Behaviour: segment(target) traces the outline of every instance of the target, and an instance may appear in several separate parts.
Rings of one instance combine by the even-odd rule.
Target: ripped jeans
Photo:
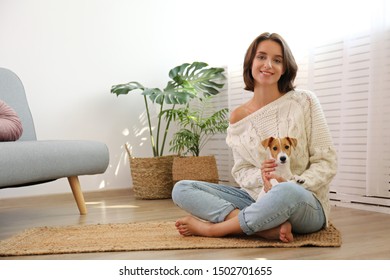
[[[320,203],[311,192],[299,185],[291,182],[284,182],[275,186],[257,202],[243,189],[200,181],[183,180],[176,183],[172,192],[172,199],[176,205],[191,214],[197,217],[214,223],[218,223],[224,221],[227,215],[236,208],[240,210],[238,217],[241,229],[248,235],[265,230],[274,228],[287,221],[291,222],[293,233],[311,233],[322,229],[325,225],[326,220],[323,209]]]

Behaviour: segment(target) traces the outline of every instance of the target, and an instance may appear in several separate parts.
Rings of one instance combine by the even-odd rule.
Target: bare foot
[[[280,230],[279,238],[282,242],[286,242],[286,243],[294,241],[293,240],[292,227],[291,223],[288,221],[281,225]]]
[[[264,238],[273,240],[278,239],[279,239],[283,242],[287,243],[293,241],[292,227],[290,222],[286,221],[286,222],[277,227],[257,233],[260,236]]]
[[[187,216],[185,217],[180,219],[176,221],[175,225],[178,231],[181,235],[188,236],[194,235],[203,236],[210,236],[210,228],[212,224],[213,223],[202,221],[192,216]]]

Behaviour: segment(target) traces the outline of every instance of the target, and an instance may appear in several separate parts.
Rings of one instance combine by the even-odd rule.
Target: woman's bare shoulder
[[[243,119],[247,116],[249,115],[249,113],[247,109],[245,104],[243,104],[233,110],[230,114],[230,124],[233,124],[238,122]]]

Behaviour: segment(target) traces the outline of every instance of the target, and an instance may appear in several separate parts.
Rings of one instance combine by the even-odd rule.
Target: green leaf
[[[194,62],[191,64],[185,63],[172,69],[169,74],[173,81],[176,87],[183,88],[187,92],[195,94],[198,97],[205,96],[214,95],[218,94],[220,89],[224,86],[224,80],[227,78],[223,75],[224,69],[222,68],[205,68],[209,64],[202,62]]]
[[[189,66],[191,65],[189,63],[185,63],[183,64],[175,67],[169,71],[169,77],[174,80],[178,75],[178,73],[181,73]]]
[[[153,102],[161,105],[163,103],[164,99],[164,95],[162,91],[160,89],[156,88],[147,88],[149,89],[145,89],[142,93],[142,95],[148,96],[152,101]]]
[[[111,88],[111,93],[113,93],[117,95],[118,96],[123,94],[127,94],[131,91],[136,90],[138,89],[143,91],[145,89],[144,86],[137,82],[133,82],[135,81],[124,84],[113,85]]]

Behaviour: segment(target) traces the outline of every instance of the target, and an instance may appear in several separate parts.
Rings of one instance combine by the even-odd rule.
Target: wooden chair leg
[[[81,189],[78,177],[76,176],[70,176],[72,177],[68,177],[68,179],[70,186],[72,190],[73,195],[76,201],[80,214],[81,215],[85,215],[87,214],[87,210],[83,194],[81,190]]]

